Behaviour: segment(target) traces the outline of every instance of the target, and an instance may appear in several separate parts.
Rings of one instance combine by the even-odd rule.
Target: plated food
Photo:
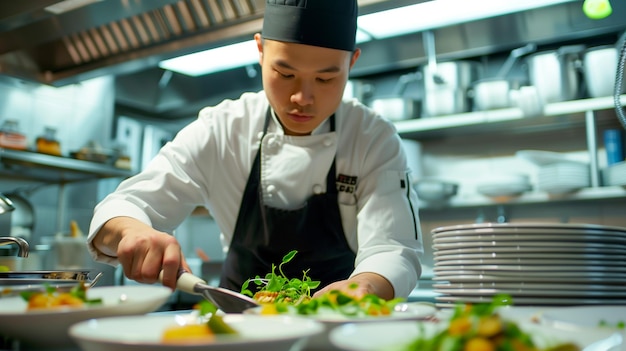
[[[284,256],[281,263],[277,266],[273,264],[270,272],[263,278],[259,276],[248,280],[242,286],[241,293],[249,296],[263,304],[274,303],[283,303],[291,305],[297,305],[311,299],[311,291],[319,286],[320,281],[314,281],[307,275],[307,271],[303,272],[302,278],[287,277],[282,271],[282,267],[293,259],[297,255],[297,250],[292,250]],[[256,286],[255,291],[250,290]]]
[[[324,327],[324,332],[308,339],[307,348],[318,350],[326,350],[332,348],[327,334],[334,328],[345,323],[364,323],[381,321],[416,320],[429,318],[435,314],[436,310],[433,304],[421,303],[408,303],[402,298],[385,300],[373,294],[356,297],[357,294],[351,294],[349,290],[345,291],[334,290],[313,298],[310,291],[318,287],[319,282],[311,279],[305,270],[302,278],[289,278],[283,274],[281,267],[295,257],[297,251],[292,251],[283,258],[282,264],[277,267],[273,266],[272,271],[263,278],[257,277],[248,281],[242,288],[242,293],[249,295],[261,303],[261,306],[246,310],[244,314],[259,315],[263,317],[271,317],[276,315],[302,317],[320,322]],[[257,285],[257,291],[251,291],[249,287]],[[357,289],[356,284],[350,288]]]
[[[174,326],[199,325],[198,315],[187,314],[173,314],[113,317],[81,322],[76,324],[70,328],[69,333],[83,351],[187,351],[194,350],[247,351],[251,350],[260,351],[282,351],[301,350],[307,339],[323,331],[323,325],[313,320],[289,316],[260,316],[240,314],[229,314],[223,315],[223,321],[235,330],[236,334],[220,334],[209,340],[191,343],[185,342],[164,342],[162,338],[166,330],[172,330]]]
[[[57,348],[75,345],[67,332],[70,326],[81,321],[95,318],[143,314],[154,311],[163,305],[171,295],[171,290],[167,287],[152,285],[134,285],[132,286],[114,286],[92,287],[87,292],[86,298],[92,300],[100,300],[101,304],[90,305],[86,304],[79,307],[68,307],[46,308],[29,310],[27,301],[21,296],[15,296],[0,298],[0,336],[18,340],[21,344],[36,347]],[[36,332],[37,338],[32,336]]]
[[[345,324],[334,329],[329,337],[333,345],[343,350],[374,351],[405,351],[430,350],[455,351],[459,350],[472,351],[493,351],[508,350],[527,351],[550,350],[555,351],[580,350],[594,342],[610,338],[611,334],[609,330],[574,328],[558,328],[522,320],[509,319],[498,312],[502,304],[494,302],[490,303],[476,304],[458,304],[449,317],[440,321],[399,321],[387,323]]]
[[[102,298],[87,298],[87,285],[83,282],[79,282],[73,286],[70,290],[66,292],[49,285],[45,286],[44,291],[29,291],[21,293],[21,297],[27,302],[27,311],[47,309],[70,308],[83,308],[87,306],[102,305]]]

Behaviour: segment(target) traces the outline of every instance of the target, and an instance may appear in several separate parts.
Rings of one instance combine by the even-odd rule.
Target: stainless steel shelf
[[[17,178],[24,180],[35,180],[57,182],[69,182],[100,178],[127,177],[133,174],[128,170],[120,169],[110,165],[74,159],[65,157],[49,155],[26,151],[22,151],[0,148],[0,175]]]
[[[626,198],[626,187],[618,186],[604,186],[602,187],[593,187],[581,189],[574,192],[562,194],[550,194],[540,191],[523,193],[518,196],[504,196],[497,198],[493,198],[479,194],[473,194],[468,196],[451,198],[449,202],[435,206],[424,201],[421,205],[423,209],[454,208],[505,205],[530,204],[551,202],[570,201],[579,201],[590,200],[611,199]]]
[[[454,128],[465,127],[476,125],[512,121],[520,121],[525,119],[530,120],[542,117],[526,117],[520,108],[508,108],[506,109],[473,112],[451,115],[408,120],[395,122],[399,134],[411,134],[425,132],[437,131]],[[593,111],[604,110],[614,108],[613,96],[606,97],[584,99],[548,104],[544,108],[544,117],[551,117]],[[626,105],[626,95],[622,95],[620,101],[622,105]]]

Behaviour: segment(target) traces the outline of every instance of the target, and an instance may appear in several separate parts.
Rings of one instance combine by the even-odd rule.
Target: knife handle
[[[183,269],[178,272],[178,276],[176,284],[176,289],[192,294],[198,294],[194,288],[197,283],[206,284],[204,280],[190,273]],[[162,270],[159,274],[159,281],[162,282],[163,272]]]

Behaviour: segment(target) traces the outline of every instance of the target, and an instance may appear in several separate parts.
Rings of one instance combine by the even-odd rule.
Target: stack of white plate
[[[607,185],[626,186],[626,161],[614,164],[608,167],[606,171],[607,173]]]
[[[584,163],[571,161],[566,161],[562,162],[558,162],[541,166],[538,171],[537,178],[537,187],[540,191],[544,191],[551,194],[561,194],[575,191],[590,186],[590,170],[588,165]]]
[[[434,253],[434,290],[439,307],[451,307],[458,303],[490,302],[493,296],[500,294],[512,295],[514,305],[551,305],[626,304],[626,228],[586,224],[512,223],[485,223],[435,228],[432,232]]]
[[[588,163],[575,158],[571,155],[554,152],[538,150],[521,150],[515,153],[517,157],[532,163],[538,167],[537,180],[537,189],[552,194],[562,194],[576,191],[590,186],[591,180],[590,168]]]

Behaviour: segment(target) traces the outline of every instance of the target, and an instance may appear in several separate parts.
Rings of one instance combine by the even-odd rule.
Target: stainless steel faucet
[[[8,244],[14,243],[18,245],[18,256],[21,257],[28,257],[29,251],[29,245],[27,241],[21,238],[17,237],[0,237],[0,246]]]
[[[10,212],[14,210],[15,210],[15,208],[11,200],[7,197],[4,194],[0,193],[0,214],[2,214],[6,212]]]

